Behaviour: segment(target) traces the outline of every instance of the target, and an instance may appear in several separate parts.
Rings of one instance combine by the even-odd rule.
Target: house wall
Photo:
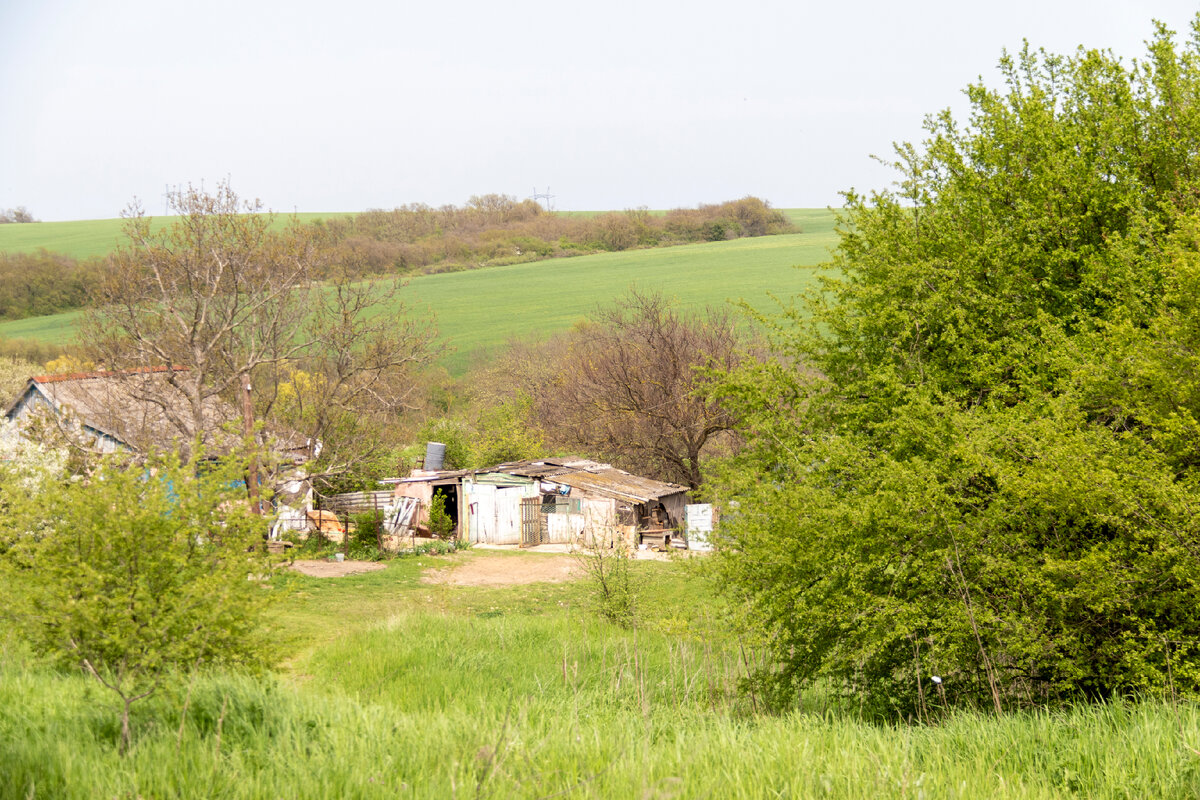
[[[424,526],[427,530],[429,522],[429,508],[432,502],[433,484],[428,481],[414,481],[416,482],[398,483],[395,488],[395,497],[408,497],[417,499],[420,504],[413,522],[414,526]]]
[[[551,543],[575,544],[583,537],[586,529],[586,517],[582,514],[573,514],[553,513],[546,515],[547,534]]]
[[[521,530],[521,498],[537,496],[537,487],[531,483],[517,486],[501,486],[464,480],[462,487],[462,494],[467,510],[464,538],[473,543],[504,544],[520,544]]]
[[[554,543],[591,545],[598,542],[611,542],[617,530],[617,501],[611,498],[587,495],[578,489],[573,489],[569,498],[580,501],[580,513],[554,513],[545,515],[549,542]]]
[[[73,432],[83,432],[92,439],[91,446],[102,454],[110,454],[125,449],[122,443],[110,436],[85,425],[79,424],[71,414],[68,422],[59,415],[55,406],[42,392],[31,386],[16,403],[7,415],[8,419],[14,422],[19,430],[41,418],[49,425],[61,424],[68,425]]]

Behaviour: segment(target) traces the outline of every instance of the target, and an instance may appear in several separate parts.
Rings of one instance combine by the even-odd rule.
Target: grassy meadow
[[[0,225],[0,252],[34,252],[40,248],[78,258],[103,255],[110,252],[124,240],[123,218],[44,222]],[[309,212],[294,215],[303,222],[350,215],[346,213],[321,213]],[[152,230],[158,230],[176,218],[168,216],[154,216],[152,222]],[[280,214],[276,219],[276,227],[282,227],[291,219],[291,215]]]
[[[788,210],[788,214],[802,229],[802,233],[592,255],[414,277],[402,294],[410,313],[431,317],[448,349],[441,363],[453,374],[462,374],[472,362],[515,337],[551,334],[569,328],[597,306],[635,286],[661,290],[688,308],[744,300],[757,307],[770,308],[770,294],[785,297],[796,293],[815,280],[813,266],[827,260],[835,241],[832,212],[822,209]],[[61,344],[72,341],[80,311],[0,323],[0,337]],[[0,225],[0,250],[6,228],[34,227],[38,225]]]
[[[12,641],[0,654],[0,798],[325,798],[462,797],[839,798],[1185,798],[1200,790],[1200,716],[1195,706],[1155,701],[1006,716],[958,712],[927,724],[871,724],[815,695],[790,714],[763,714],[752,694],[737,689],[750,649],[734,635],[730,614],[694,562],[637,563],[639,626],[634,632],[613,627],[594,613],[587,581],[482,588],[423,583],[421,576],[475,559],[504,559],[512,572],[544,554],[472,551],[393,561],[384,571],[333,579],[283,577],[292,596],[274,612],[273,625],[284,652],[281,669],[270,675],[205,674],[135,706],[135,745],[126,757],[117,756],[117,713],[104,691],[81,675],[56,673],[35,663]]]

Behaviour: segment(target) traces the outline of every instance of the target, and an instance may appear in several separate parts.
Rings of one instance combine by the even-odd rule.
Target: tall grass
[[[431,586],[415,580],[422,569],[490,555],[474,554],[401,563],[378,574],[326,581],[297,579],[298,621],[282,621],[296,639],[289,669],[273,678],[211,673],[180,682],[135,712],[135,746],[126,758],[117,756],[117,720],[104,694],[82,676],[53,673],[13,647],[0,660],[0,798],[185,797],[255,798],[306,797],[908,797],[1093,798],[1194,797],[1200,784],[1200,715],[1193,704],[1124,703],[1004,717],[958,712],[928,726],[870,724],[814,700],[808,709],[777,716],[755,712],[750,698],[734,689],[747,668],[735,635],[714,636],[718,624],[696,600],[706,591],[678,565],[653,565],[644,610],[659,617],[677,592],[690,602],[675,621],[626,631],[585,612],[585,586],[570,584],[481,589]]]

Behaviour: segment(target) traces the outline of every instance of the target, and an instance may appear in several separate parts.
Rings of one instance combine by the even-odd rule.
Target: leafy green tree
[[[1200,106],[1200,39],[1181,49],[1160,25],[1145,60],[1127,67],[1109,53],[1081,50],[1069,58],[1024,50],[1000,60],[1004,89],[970,86],[971,118],[962,126],[947,112],[929,118],[923,146],[899,145],[897,190],[847,198],[839,248],[823,293],[807,297],[771,321],[778,360],[741,370],[722,387],[725,402],[747,423],[748,450],[723,473],[718,491],[737,506],[727,518],[723,563],[730,586],[743,597],[777,654],[777,668],[765,678],[785,694],[823,678],[879,711],[925,714],[944,700],[1005,708],[1147,692],[1193,692],[1200,688],[1200,533],[1195,512],[1200,461],[1197,248],[1200,243]]]
[[[267,581],[269,567],[262,546],[262,519],[250,514],[237,483],[246,464],[230,459],[220,463],[169,457],[152,459],[143,467],[125,469],[115,462],[106,463],[88,482],[49,482],[36,497],[8,497],[10,505],[2,521],[2,537],[14,545],[0,561],[18,626],[34,648],[64,666],[82,669],[120,698],[121,751],[130,746],[130,706],[152,694],[177,672],[218,664],[255,669],[267,662],[268,653],[261,613],[274,595]]]

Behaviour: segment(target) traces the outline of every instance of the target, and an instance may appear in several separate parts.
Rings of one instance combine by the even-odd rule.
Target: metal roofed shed
[[[686,487],[638,476],[602,463],[573,457],[510,462],[478,470],[416,471],[408,478],[395,480],[397,496],[417,497],[426,506],[437,492],[453,500],[457,535],[470,542],[527,546],[546,543],[581,545],[612,543],[618,536],[635,545],[640,540],[666,546],[684,522],[684,508],[689,501]]]

